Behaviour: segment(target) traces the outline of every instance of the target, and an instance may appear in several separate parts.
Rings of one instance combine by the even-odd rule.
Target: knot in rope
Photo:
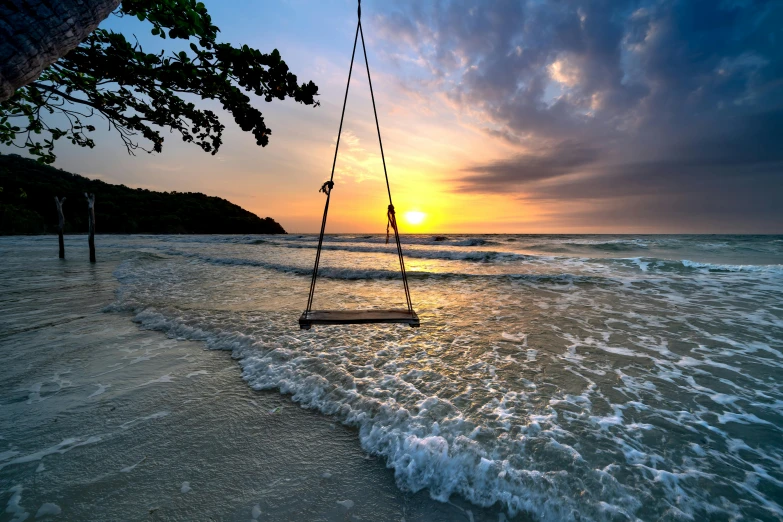
[[[390,225],[395,231],[397,234],[397,228],[394,205],[389,204],[387,212],[387,229],[386,244],[390,243],[389,242],[390,236]]]
[[[329,196],[331,191],[334,186],[334,182],[332,181],[325,181],[319,191],[319,193],[322,192]]]
[[[360,20],[361,16],[361,0],[359,0],[358,3],[358,17]]]

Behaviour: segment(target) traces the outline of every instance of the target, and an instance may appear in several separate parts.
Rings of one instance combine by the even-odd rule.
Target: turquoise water
[[[291,394],[293,400],[355,428],[363,450],[384,460],[402,491],[426,491],[441,502],[456,494],[479,506],[497,506],[510,516],[521,513],[536,520],[782,520],[783,508],[783,236],[563,236],[493,235],[405,236],[403,240],[413,301],[423,323],[419,330],[400,326],[322,327],[300,332],[296,321],[306,301],[316,237],[288,236],[101,236],[97,244],[100,250],[118,251],[123,261],[113,273],[120,286],[107,313],[132,313],[139,326],[232,352],[249,387]],[[380,236],[342,235],[326,237],[314,308],[383,308],[405,304],[394,252]],[[36,238],[1,238],[0,247],[13,249]]]

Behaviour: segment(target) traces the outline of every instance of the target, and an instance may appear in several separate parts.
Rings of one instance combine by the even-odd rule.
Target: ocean
[[[110,273],[116,283],[100,305],[101,313],[178,343],[193,343],[230,353],[248,390],[272,390],[346,428],[364,452],[386,466],[400,492],[424,492],[442,503],[459,497],[476,508],[493,506],[496,517],[541,520],[783,520],[783,363],[783,236],[648,235],[406,235],[402,239],[413,304],[422,321],[418,330],[403,325],[329,326],[300,331],[297,321],[306,303],[317,237],[309,235],[265,236],[135,236],[99,236],[96,242],[99,265],[106,256],[117,260]],[[313,309],[404,307],[405,300],[394,248],[380,235],[329,235],[325,239]],[[3,278],[4,307],[25,299],[24,290],[13,286],[31,270],[52,297],[74,284],[64,273],[43,271],[57,265],[56,238],[0,238],[0,260],[17,273]],[[23,451],[0,449],[0,477],[10,489]],[[13,321],[0,319],[0,328],[17,332],[21,314]],[[84,275],[78,284],[89,288],[90,278]],[[5,391],[0,410],[10,404]]]

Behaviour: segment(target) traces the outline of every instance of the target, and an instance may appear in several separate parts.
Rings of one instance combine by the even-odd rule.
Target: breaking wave
[[[278,389],[297,402],[356,428],[363,449],[386,460],[402,490],[425,490],[441,501],[457,493],[479,506],[502,505],[509,514],[525,512],[535,520],[775,520],[783,518],[779,492],[783,486],[783,396],[775,376],[783,369],[783,265],[764,262],[776,239],[762,238],[758,254],[738,256],[734,248],[704,245],[736,244],[740,239],[703,239],[697,248],[676,237],[640,238],[639,255],[596,254],[614,239],[597,238],[599,249],[580,244],[576,256],[504,251],[505,242],[522,251],[535,242],[550,252],[573,238],[492,237],[495,246],[456,244],[478,238],[462,236],[422,236],[405,254],[411,258],[411,293],[423,324],[417,331],[403,326],[335,327],[298,331],[296,322],[312,268],[313,236],[288,236],[209,246],[163,241],[152,252],[132,256],[115,271],[121,286],[112,310],[131,311],[139,325],[174,337],[203,341],[210,349],[229,350],[241,365],[243,378],[255,389]],[[399,279],[397,270],[367,268],[378,263],[391,268],[393,252],[379,236],[331,236],[325,244],[341,265],[322,267],[321,276],[329,279],[330,302],[385,304],[384,285],[365,282]],[[263,269],[296,278],[263,275],[266,286],[257,284]],[[634,243],[623,237],[617,239],[622,253]],[[679,257],[669,253],[678,240],[682,249]]]

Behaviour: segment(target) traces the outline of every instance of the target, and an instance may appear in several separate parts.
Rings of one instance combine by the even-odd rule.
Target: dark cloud
[[[376,21],[386,38],[417,54],[437,79],[436,85],[455,103],[480,114],[489,134],[519,145],[521,153],[488,164],[468,166],[459,176],[460,190],[494,193],[518,192],[537,199],[603,198],[619,209],[617,198],[634,197],[637,216],[660,214],[662,193],[685,209],[715,218],[712,207],[727,209],[718,225],[731,219],[730,212],[746,212],[767,224],[772,213],[782,222],[783,204],[773,208],[766,203],[783,191],[783,53],[783,1],[702,0],[490,1],[452,0],[431,3],[389,4],[391,11]],[[738,193],[744,203],[736,205]]]
[[[522,154],[513,158],[499,161],[490,164],[466,168],[465,171],[474,173],[463,177],[459,180],[462,184],[460,190],[499,192],[513,191],[521,186],[535,182],[560,177],[577,171],[582,168],[591,164],[599,157],[600,151],[584,144],[569,142],[563,142],[545,150],[541,150],[534,154]]]

